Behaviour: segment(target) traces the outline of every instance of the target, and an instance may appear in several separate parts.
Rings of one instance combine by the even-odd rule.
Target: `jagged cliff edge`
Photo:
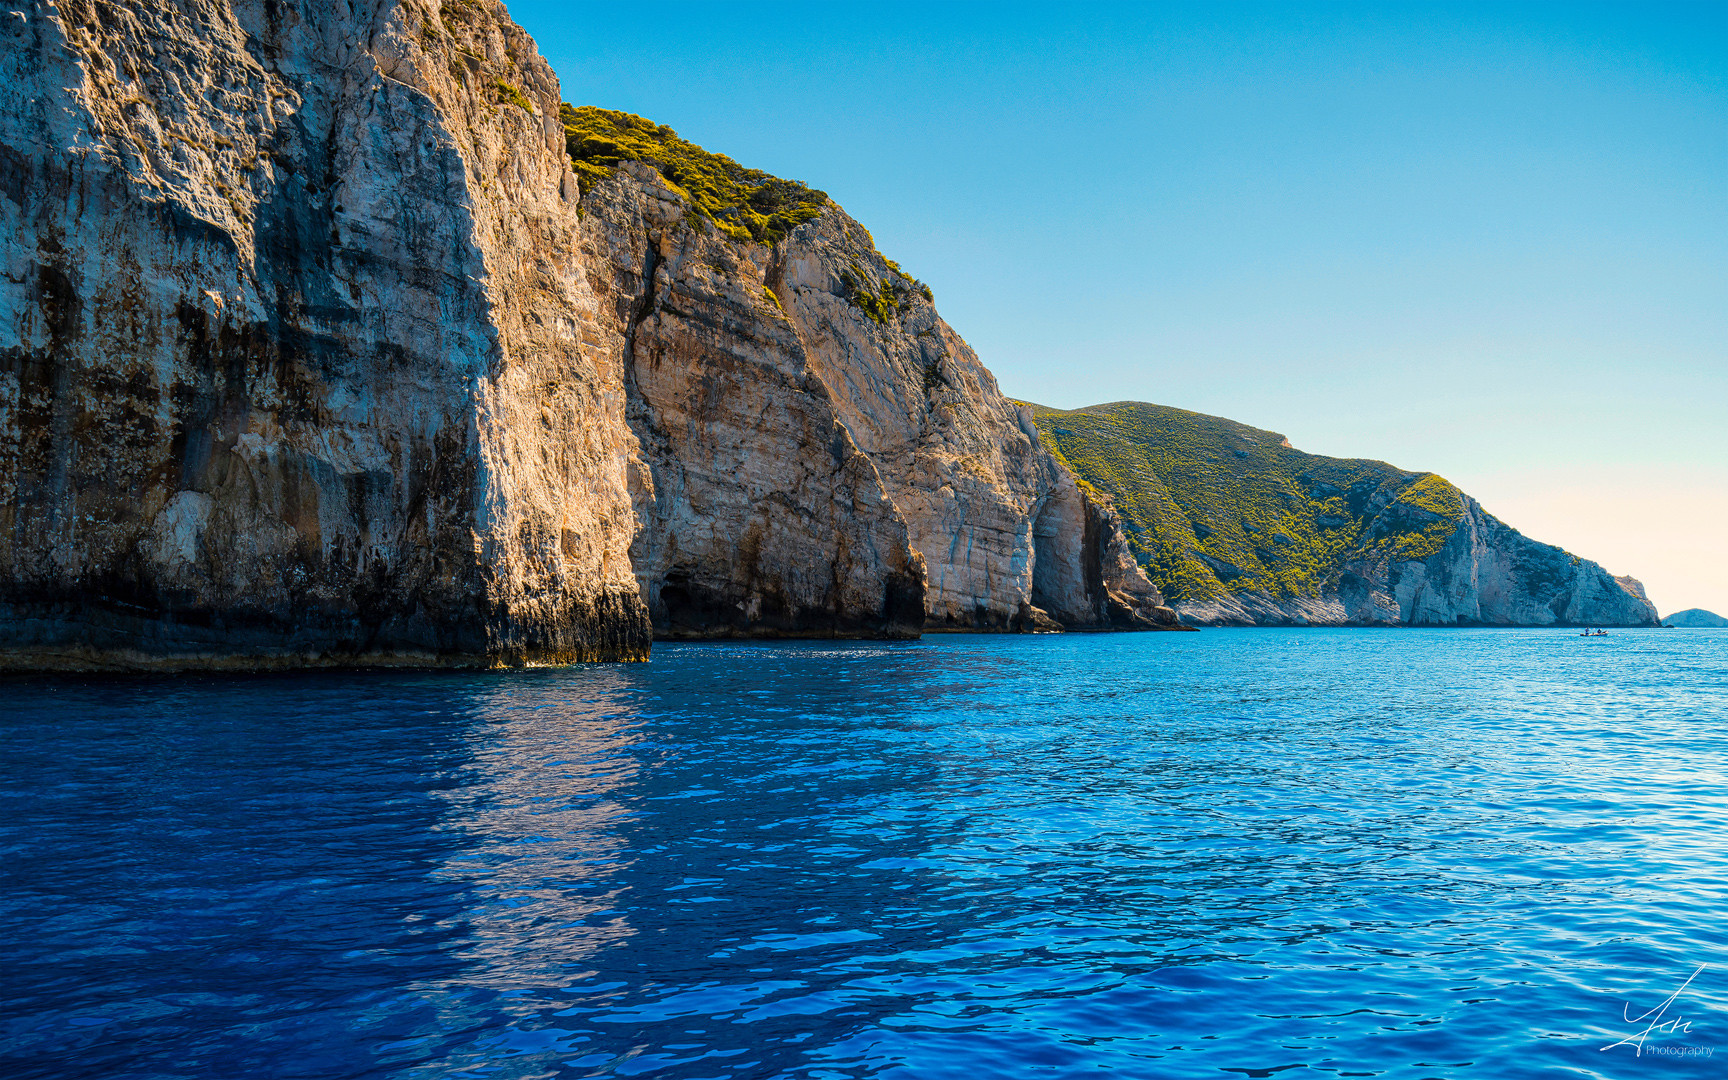
[[[885,319],[858,306],[861,289],[884,298],[902,282],[860,228],[831,203],[775,244],[745,242],[691,211],[687,196],[647,164],[623,163],[601,181],[571,171],[556,79],[526,36],[492,0],[353,5],[200,2],[151,8],[72,0],[34,7],[0,29],[0,521],[0,664],[26,668],[281,666],[366,663],[498,664],[645,657],[651,633],[911,636],[928,628],[1016,629],[1168,625],[1174,618],[1129,555],[1111,511],[1081,490],[925,297],[907,294]]]

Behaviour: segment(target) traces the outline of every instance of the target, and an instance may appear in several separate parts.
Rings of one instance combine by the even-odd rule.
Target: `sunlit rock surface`
[[[28,6],[0,22],[0,551],[0,639],[8,666],[194,666],[347,663],[488,663],[643,657],[650,635],[627,550],[635,525],[625,474],[633,455],[618,355],[584,344],[598,337],[595,300],[577,260],[577,186],[564,154],[557,82],[529,39],[496,4],[194,2],[133,6],[77,0]]]
[[[573,164],[554,75],[495,0],[285,4],[204,0],[154,7],[77,1],[12,13],[0,34],[0,666],[25,669],[249,667],[368,664],[488,665],[645,657],[651,636],[913,636],[930,629],[1155,628],[1176,620],[1133,559],[1111,509],[1040,446],[1036,429],[935,311],[928,293],[881,256],[863,228],[808,188],[807,214],[765,242],[708,215],[659,167],[637,160]]]
[[[924,568],[908,541],[907,526],[868,456],[857,447],[795,329],[763,287],[770,250],[730,240],[703,222],[687,220],[685,202],[650,168],[632,161],[585,194],[587,260],[596,270],[596,289],[606,298],[606,347],[627,372],[630,422],[641,442],[645,463],[634,473],[639,525],[631,555],[658,636],[918,636],[923,616]]]
[[[969,347],[939,318],[929,297],[883,259],[864,229],[833,205],[773,245],[732,238],[690,211],[688,200],[651,167],[629,160],[584,189],[588,257],[605,271],[612,347],[624,360],[631,397],[630,417],[647,463],[635,487],[643,527],[634,550],[637,573],[659,635],[879,632],[892,637],[928,629],[1155,628],[1176,622],[1131,557],[1109,509],[1082,491],[1066,468],[1040,447],[1030,416],[1005,399]],[[859,289],[898,299],[873,317],[855,300]]]

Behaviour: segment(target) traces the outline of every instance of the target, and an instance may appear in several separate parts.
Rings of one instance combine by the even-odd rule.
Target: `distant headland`
[[[1657,613],[1640,584],[1554,546],[1531,540],[1485,511],[1476,501],[1436,474],[1407,471],[1376,460],[1331,458],[1295,450],[1283,435],[1217,417],[1142,402],[1120,402],[1075,410],[1032,407],[1042,437],[1087,486],[1105,495],[1121,519],[1135,555],[1182,619],[1198,624],[1317,625],[1536,625],[1655,626]]]
[[[1699,608],[1692,608],[1674,613],[1662,619],[1662,626],[1681,628],[1728,628],[1728,619],[1709,611]]]

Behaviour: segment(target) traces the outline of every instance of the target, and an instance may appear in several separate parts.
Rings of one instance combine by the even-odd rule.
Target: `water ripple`
[[[1706,1046],[1728,1055],[1727,632],[1653,631],[1584,642],[1562,632],[1316,631],[1060,637],[944,637],[917,644],[661,645],[652,664],[480,676],[380,674],[10,684],[0,717],[4,1074],[10,1077],[670,1077],[684,1078],[1277,1077],[1625,1077],[1655,1067],[1680,1075],[1721,1075]],[[1664,1016],[1690,1025],[1604,1052],[1705,964]]]

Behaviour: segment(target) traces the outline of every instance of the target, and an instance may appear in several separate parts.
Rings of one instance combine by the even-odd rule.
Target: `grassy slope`
[[[694,213],[708,219],[733,239],[773,244],[797,226],[817,216],[830,203],[826,193],[747,167],[681,138],[673,129],[628,113],[589,106],[575,107],[566,104],[560,110],[566,133],[566,146],[576,171],[587,181],[605,177],[623,160],[641,161],[653,166],[667,182],[688,197]]]
[[[1146,403],[1120,402],[1067,411],[1032,406],[1042,438],[1084,481],[1113,497],[1136,555],[1160,589],[1176,602],[1204,600],[1230,592],[1261,591],[1275,597],[1318,594],[1336,580],[1344,563],[1359,559],[1424,559],[1436,553],[1453,531],[1464,510],[1462,493],[1437,475],[1402,471],[1380,461],[1321,457],[1292,449],[1281,435],[1216,417]]]

